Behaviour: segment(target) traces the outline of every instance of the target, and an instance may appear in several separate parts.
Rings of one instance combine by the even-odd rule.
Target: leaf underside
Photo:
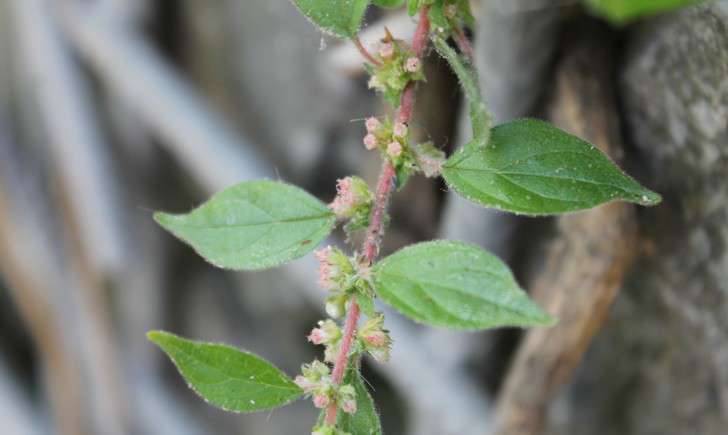
[[[148,332],[148,339],[158,345],[172,360],[191,388],[206,401],[226,411],[248,413],[276,408],[289,403],[301,397],[303,392],[293,381],[277,368],[256,355],[226,345],[198,342],[184,339],[172,334],[161,331]]]
[[[451,156],[444,166],[443,175],[449,187],[466,198],[481,205],[519,214],[534,215],[550,215],[578,211],[616,200],[621,200],[642,205],[655,205],[661,201],[661,196],[641,186],[633,179],[622,172],[611,160],[594,146],[547,123],[538,120],[522,119],[493,128],[490,143],[483,149],[465,147]]]
[[[508,326],[551,325],[554,320],[539,309],[519,287],[507,266],[496,257],[473,245],[451,241],[432,241],[409,246],[386,258],[375,266],[373,273],[376,293],[387,303],[414,320],[430,325],[472,330]]]
[[[335,223],[335,215],[320,201],[304,191],[286,183],[263,180],[240,183],[217,194],[207,202],[188,214],[178,215],[155,213],[154,218],[159,224],[179,238],[189,244],[206,260],[218,267],[239,270],[257,270],[275,266],[300,257],[312,251],[331,231]]]

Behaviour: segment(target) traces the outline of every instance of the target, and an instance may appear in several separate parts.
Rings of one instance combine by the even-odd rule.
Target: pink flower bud
[[[325,333],[322,329],[318,328],[314,328],[311,332],[309,336],[307,337],[308,341],[316,345],[320,345],[325,343],[327,340],[326,334]]]
[[[394,126],[393,131],[394,136],[400,138],[405,138],[408,132],[408,128],[406,124],[400,122],[396,122]]]
[[[366,128],[369,133],[373,133],[380,128],[381,124],[379,120],[375,117],[370,117],[365,121]]]
[[[379,48],[379,54],[382,58],[386,59],[391,58],[394,54],[394,44],[390,42],[388,43],[382,43]]]
[[[326,246],[328,247],[315,251],[314,254],[319,261],[319,283],[325,290],[332,290],[336,288],[336,284],[335,279],[338,274],[338,270],[332,262],[333,250],[332,246]],[[332,208],[336,209],[337,205],[332,204]]]
[[[389,358],[390,350],[392,342],[387,331],[383,329],[384,317],[380,315],[366,321],[358,333],[358,336],[362,341],[365,348],[376,361],[381,362],[386,362]]]
[[[390,157],[394,158],[399,157],[402,153],[402,147],[400,143],[396,141],[392,141],[388,146],[387,149],[387,153]]]
[[[340,219],[346,219],[350,218],[356,213],[369,206],[372,200],[372,195],[366,182],[359,177],[352,176],[337,180],[337,195],[334,200],[329,206]]]
[[[330,404],[330,399],[328,395],[322,394],[316,394],[313,399],[314,406],[317,408],[322,409],[326,407]]]
[[[371,133],[366,135],[363,141],[365,146],[367,150],[372,150],[378,147],[377,138]]]
[[[388,345],[388,340],[389,340],[387,336],[384,332],[380,330],[381,331],[373,331],[362,338],[370,345],[374,347],[380,347]]]
[[[415,57],[411,57],[406,60],[405,66],[405,70],[408,72],[412,73],[416,73],[420,71],[421,67],[421,62],[419,58]]]
[[[352,414],[356,413],[357,409],[357,404],[356,400],[352,400],[350,399],[348,400],[344,400],[342,404],[342,409],[345,413]]]

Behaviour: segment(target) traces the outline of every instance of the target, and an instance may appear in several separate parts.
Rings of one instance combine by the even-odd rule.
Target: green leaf
[[[437,30],[437,32],[448,32],[452,29],[450,23],[446,17],[445,18],[444,9],[445,5],[443,0],[435,0],[432,5],[428,13],[428,17],[432,28]]]
[[[161,331],[154,331],[147,334],[149,340],[156,344],[169,356],[192,389],[206,401],[227,411],[236,412],[253,412],[271,409],[285,405],[303,396],[303,390],[277,368],[256,355],[238,350],[226,345],[197,342],[184,339],[172,334]]]
[[[402,6],[405,2],[405,0],[372,0],[373,4],[380,7],[391,8],[397,8]]]
[[[337,419],[337,428],[352,435],[382,435],[382,430],[380,420],[373,400],[365,385],[359,369],[358,364],[352,364],[347,371],[342,384],[351,384],[357,392],[357,411],[353,414],[347,414],[340,410]]]
[[[492,119],[485,102],[480,91],[478,77],[476,73],[470,65],[468,60],[458,54],[455,50],[451,48],[443,38],[436,34],[431,37],[435,48],[442,57],[447,60],[460,82],[463,90],[469,102],[469,112],[473,136],[472,140],[466,146],[466,148],[481,148],[486,146],[490,139],[490,135],[492,124]]]
[[[458,8],[463,20],[465,26],[474,30],[476,22],[475,18],[472,13],[470,4],[470,0],[460,0],[458,3]]]
[[[539,309],[519,287],[507,266],[496,257],[473,245],[450,241],[434,241],[409,246],[386,258],[375,266],[373,271],[376,290],[381,299],[412,319],[430,325],[472,330],[506,326],[550,325],[555,321]]]
[[[189,244],[206,260],[219,267],[240,270],[254,270],[275,266],[303,256],[313,250],[331,231],[335,223],[335,215],[320,201],[297,187],[280,182],[261,180],[241,183],[216,194],[207,202],[188,214],[178,215],[155,213],[154,218],[159,224],[179,238]]]
[[[464,148],[450,157],[444,166],[443,175],[449,187],[466,198],[481,205],[520,214],[535,215],[551,215],[586,209],[615,200],[622,200],[643,205],[655,205],[661,201],[660,195],[643,187],[624,173],[605,155],[592,145],[547,123],[537,120],[523,119],[493,128],[490,144],[484,149]]]
[[[362,24],[364,16],[370,0],[293,0],[294,4],[298,7],[301,12],[323,31],[343,38],[356,36]]]
[[[418,13],[421,8],[426,4],[428,3],[428,0],[408,0],[407,10],[408,10],[408,15],[413,16]]]
[[[583,0],[593,12],[606,18],[615,23],[625,23],[632,20],[660,13],[670,11],[682,7],[697,4],[704,0]]]

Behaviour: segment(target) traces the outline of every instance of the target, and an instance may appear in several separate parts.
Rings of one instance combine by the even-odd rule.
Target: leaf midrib
[[[420,288],[425,293],[429,295],[430,293],[425,290],[425,285],[416,279],[395,273],[383,271],[381,274],[411,282]],[[507,306],[499,305],[495,302],[486,298],[480,298],[486,303],[492,306],[505,309],[505,310],[525,318],[535,319],[535,317],[526,314],[511,307]],[[470,297],[477,297],[477,296],[469,293],[458,288],[440,284],[433,284],[439,287]],[[450,315],[455,315],[444,308],[435,298],[431,298],[436,305],[440,306],[442,310],[446,312]]]
[[[326,219],[333,217],[334,213],[328,213],[323,215],[274,220],[266,222],[220,225],[195,225],[182,222],[174,222],[170,224],[180,227],[195,229],[228,229],[252,227],[279,224],[284,224]],[[187,217],[183,215],[180,217],[184,218]]]
[[[293,386],[284,386],[265,383],[267,382],[251,382],[250,379],[241,378],[230,375],[218,368],[203,361],[181,347],[170,343],[168,345],[189,358],[195,361],[199,364],[225,377],[230,378],[224,381],[213,383],[201,383],[204,385],[215,385],[235,380],[246,384],[257,385],[262,385],[274,388],[291,391],[298,391]]]

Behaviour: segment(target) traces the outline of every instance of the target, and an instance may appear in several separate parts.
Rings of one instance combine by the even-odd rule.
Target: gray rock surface
[[[552,433],[590,435],[668,434],[725,435],[728,424],[728,221],[728,63],[728,7],[724,3],[692,8],[648,23],[633,33],[621,75],[621,89],[629,135],[638,151],[640,162],[650,167],[645,182],[665,195],[665,201],[660,207],[641,211],[640,224],[643,237],[643,254],[616,303],[610,321],[594,343],[570,391],[557,406]]]

